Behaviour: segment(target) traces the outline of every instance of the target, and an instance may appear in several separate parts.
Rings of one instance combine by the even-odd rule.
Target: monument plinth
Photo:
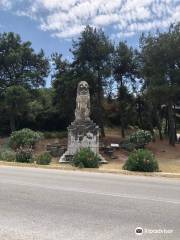
[[[61,164],[62,163],[71,161],[76,152],[80,150],[82,148],[89,148],[95,153],[99,155],[99,128],[90,118],[90,101],[89,86],[87,82],[83,81],[78,84],[77,93],[76,104],[75,117],[75,121],[71,123],[71,124],[68,128],[68,146],[67,150],[64,154],[60,159]],[[106,162],[101,155],[102,162]]]

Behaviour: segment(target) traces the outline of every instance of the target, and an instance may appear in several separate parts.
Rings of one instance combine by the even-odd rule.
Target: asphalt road
[[[180,180],[165,179],[163,178],[131,176],[107,174],[78,172],[24,168],[6,167],[0,166],[0,240],[112,240],[157,239],[180,240]],[[142,227],[144,231],[144,235],[138,236],[135,233],[135,227]],[[156,230],[156,234],[151,232]]]

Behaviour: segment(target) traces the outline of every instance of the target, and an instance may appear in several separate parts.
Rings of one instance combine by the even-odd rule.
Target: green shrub
[[[21,147],[17,150],[16,155],[16,162],[27,163],[32,163],[33,161],[33,153],[32,148],[28,147]]]
[[[9,143],[12,148],[16,149],[20,147],[34,147],[35,143],[36,143],[41,140],[43,136],[42,133],[36,132],[30,129],[21,129],[23,130],[16,131],[11,134],[10,138]]]
[[[51,157],[50,153],[46,152],[44,153],[43,153],[40,155],[35,158],[37,159],[35,159],[37,164],[42,165],[49,165],[51,161],[52,157]]]
[[[100,159],[97,154],[96,154],[89,148],[82,148],[81,150],[76,153],[73,159],[73,163],[76,167],[83,168],[97,168],[99,167]]]
[[[150,142],[152,141],[152,136],[150,132],[149,131],[139,130],[136,132],[131,135],[130,134],[129,141],[134,144],[136,148],[144,148],[146,144],[147,145]]]
[[[150,172],[158,171],[159,170],[158,163],[153,154],[149,151],[145,149],[139,149],[130,154],[128,159],[124,165],[123,168],[125,170],[133,171]]]
[[[11,162],[15,161],[16,158],[16,154],[13,150],[9,149],[0,149],[0,160],[2,161],[6,161]]]

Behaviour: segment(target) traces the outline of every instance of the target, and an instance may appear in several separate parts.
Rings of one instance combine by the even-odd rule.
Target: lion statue
[[[90,120],[90,101],[89,86],[87,82],[86,81],[82,81],[78,84],[77,93],[76,104],[75,117],[76,121],[83,120]]]

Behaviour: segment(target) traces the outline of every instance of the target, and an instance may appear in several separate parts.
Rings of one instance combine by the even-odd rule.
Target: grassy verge
[[[123,170],[119,167],[120,168],[110,168],[110,165],[108,168],[104,167],[109,165],[103,165],[98,169],[82,169],[76,168],[72,166],[69,164],[57,164],[53,163],[49,165],[43,165],[31,164],[12,162],[8,162],[0,161],[0,168],[1,166],[20,167],[28,167],[35,168],[50,169],[76,171],[90,172],[107,173],[120,174],[129,175],[144,176],[161,177],[176,178],[180,179],[180,173],[161,172],[148,173],[140,172],[132,172]]]

